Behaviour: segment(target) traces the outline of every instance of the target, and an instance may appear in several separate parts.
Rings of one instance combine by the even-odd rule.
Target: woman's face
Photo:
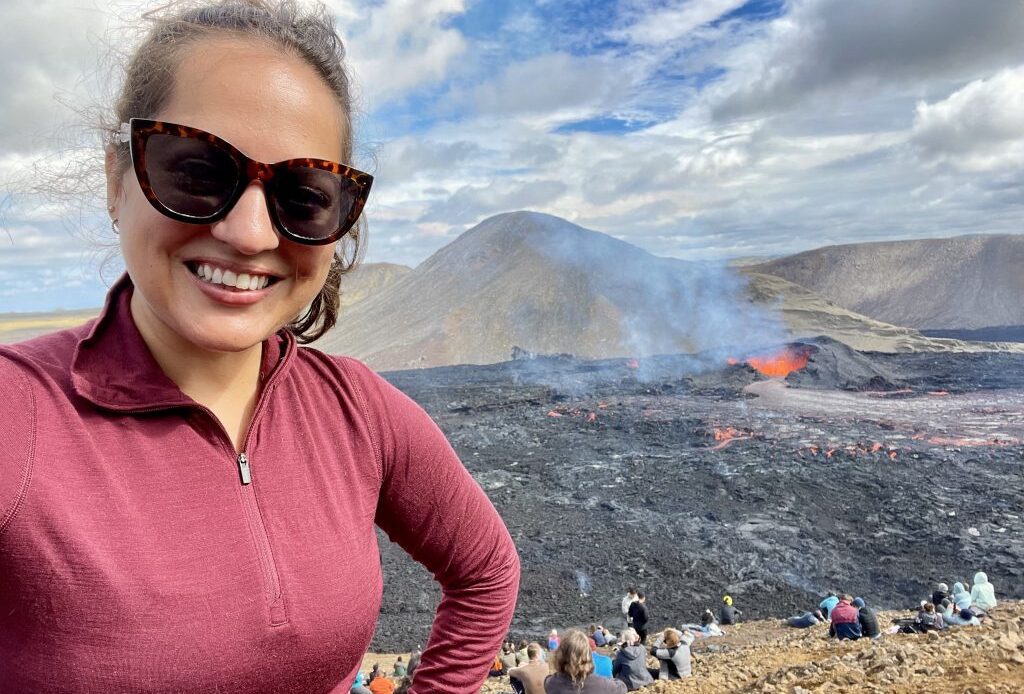
[[[132,300],[132,314],[143,335],[173,348],[196,348],[207,351],[236,352],[251,348],[295,318],[323,287],[335,246],[303,246],[278,236],[270,219],[262,186],[252,182],[226,217],[213,224],[195,225],[178,222],[162,215],[145,199],[131,166],[122,174],[108,172],[114,217],[119,221],[121,250],[136,290]],[[189,48],[178,68],[173,93],[160,113],[137,115],[199,128],[227,140],[253,159],[270,163],[293,158],[307,157],[341,161],[343,116],[331,90],[308,64],[267,44],[231,39],[210,39]],[[216,269],[272,278],[264,289],[240,290],[206,282],[195,273],[204,264]]]

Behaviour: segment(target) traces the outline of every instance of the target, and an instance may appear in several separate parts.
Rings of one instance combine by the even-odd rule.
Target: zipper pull
[[[237,461],[240,471],[241,481],[243,485],[249,485],[251,482],[251,476],[249,462],[245,453],[239,453],[237,457]]]

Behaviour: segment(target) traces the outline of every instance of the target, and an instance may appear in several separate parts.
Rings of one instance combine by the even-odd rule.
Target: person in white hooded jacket
[[[971,590],[971,601],[972,605],[987,613],[991,610],[996,607],[997,602],[994,593],[994,586],[988,581],[986,573],[980,571],[975,574],[974,580],[974,584]]]

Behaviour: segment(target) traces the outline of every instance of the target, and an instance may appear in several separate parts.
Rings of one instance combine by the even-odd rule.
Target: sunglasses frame
[[[333,161],[313,158],[296,158],[273,163],[265,163],[250,158],[229,142],[200,129],[175,123],[132,117],[129,122],[121,125],[118,141],[130,143],[130,154],[136,177],[147,200],[162,214],[177,221],[193,224],[212,224],[224,218],[231,210],[252,181],[259,181],[264,185],[269,216],[279,234],[294,242],[305,245],[325,245],[336,241],[342,237],[354,226],[365,206],[373,180],[372,175]],[[225,203],[212,214],[205,216],[191,216],[170,209],[160,200],[151,186],[146,168],[146,145],[149,137],[158,134],[166,134],[203,141],[221,148],[235,161],[240,173],[234,189]],[[320,169],[339,176],[354,184],[357,190],[351,210],[336,231],[324,238],[310,238],[289,230],[279,217],[272,200],[275,194],[274,179],[283,172],[302,168]]]

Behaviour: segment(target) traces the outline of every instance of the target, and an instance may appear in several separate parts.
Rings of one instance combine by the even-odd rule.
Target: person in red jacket
[[[859,639],[862,635],[858,608],[852,605],[853,600],[852,596],[842,595],[839,601],[831,611],[830,616],[830,635],[842,640],[847,639],[854,640]]]
[[[359,218],[373,179],[349,165],[353,152],[352,110],[342,44],[326,8],[281,0],[191,0],[157,4],[125,69],[125,82],[108,118],[106,152],[108,208],[127,272],[112,288],[100,317],[84,326],[0,349],[0,692],[348,692],[374,631],[381,602],[382,578],[376,526],[429,570],[442,587],[442,598],[410,691],[416,694],[477,691],[509,627],[518,587],[519,561],[505,525],[428,414],[359,361],[302,347],[336,324],[340,276],[352,267],[360,242]]]

